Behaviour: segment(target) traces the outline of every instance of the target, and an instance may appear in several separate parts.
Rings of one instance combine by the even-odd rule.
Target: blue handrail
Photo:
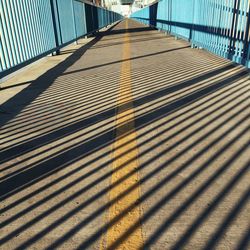
[[[36,60],[56,51],[58,52],[60,48],[86,35],[102,28],[123,18],[120,14],[92,5],[81,0],[0,0],[0,78],[5,76]]]
[[[250,68],[250,14],[250,0],[166,0],[162,0],[132,14],[131,17],[147,25],[150,25],[168,32],[178,37],[180,37],[190,41],[193,47],[201,47],[210,51],[218,55],[244,65]]]

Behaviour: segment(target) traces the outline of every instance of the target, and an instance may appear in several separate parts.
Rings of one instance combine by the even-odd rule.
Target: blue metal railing
[[[81,0],[0,0],[0,78],[1,78],[32,62],[60,49],[60,48],[69,44],[83,36],[93,32],[123,18],[122,16],[117,13],[92,5]]]
[[[250,68],[250,16],[250,0],[165,0],[161,0],[143,9],[133,13],[131,17],[147,25],[150,25],[168,32],[178,37],[184,38],[192,43],[192,46],[202,47],[218,55],[244,65]]]

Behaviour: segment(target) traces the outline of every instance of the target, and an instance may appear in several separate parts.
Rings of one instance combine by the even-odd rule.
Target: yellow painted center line
[[[110,201],[116,200],[111,205],[108,212],[108,220],[116,222],[108,227],[106,237],[106,249],[114,249],[112,245],[121,242],[115,249],[127,249],[132,250],[141,248],[143,244],[142,231],[141,227],[139,227],[134,231],[123,241],[121,241],[122,235],[126,234],[132,226],[140,221],[141,210],[138,202],[140,195],[140,186],[135,184],[139,182],[139,176],[137,171],[138,167],[138,154],[134,121],[134,115],[131,78],[131,69],[130,60],[124,60],[130,58],[130,38],[127,32],[126,32],[124,37],[123,54],[122,58],[124,61],[121,67],[121,76],[119,92],[117,104],[116,125],[116,139],[113,147],[113,173],[111,179],[111,185],[112,187],[109,193],[109,197]],[[133,186],[134,188],[127,195],[126,192]],[[128,29],[128,20],[125,21],[126,29]],[[125,211],[130,207],[134,207],[128,211],[130,212]],[[123,176],[129,176],[124,179],[123,181]],[[118,196],[122,197],[117,200]],[[116,221],[120,217],[122,218]]]

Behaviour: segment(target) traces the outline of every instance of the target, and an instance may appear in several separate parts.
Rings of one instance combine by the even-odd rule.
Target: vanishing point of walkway
[[[0,111],[0,167],[0,194],[1,198],[0,249],[203,249],[247,249],[249,245],[249,178],[250,152],[248,147],[250,135],[249,130],[249,72],[243,67],[201,50],[191,49],[188,43],[146,27],[132,20],[125,20],[100,33],[87,44],[83,45],[68,57],[27,85],[21,83],[1,89],[0,98],[4,98]]]

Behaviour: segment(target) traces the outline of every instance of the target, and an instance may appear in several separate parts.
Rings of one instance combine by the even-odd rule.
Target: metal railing
[[[244,65],[250,68],[250,16],[250,0],[166,0],[162,0],[132,14],[131,17],[143,23],[166,31],[178,37],[180,37],[190,41],[193,47],[202,47],[218,55]]]
[[[0,0],[0,78],[5,76],[34,61],[54,52],[58,52],[60,48],[67,45],[88,34],[98,30],[110,24],[123,18],[122,16],[117,13],[92,5],[81,0]]]

